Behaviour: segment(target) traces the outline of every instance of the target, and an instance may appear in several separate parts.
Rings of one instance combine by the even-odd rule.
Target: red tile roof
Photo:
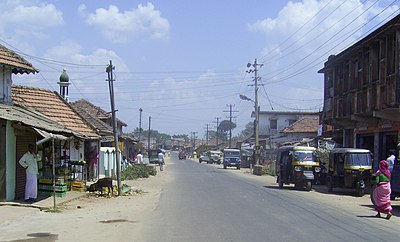
[[[318,117],[316,118],[304,118],[297,121],[283,130],[284,133],[313,133],[313,132],[317,133],[319,124],[319,119]]]
[[[38,71],[37,69],[32,66],[33,65],[24,59],[24,58],[17,54],[13,51],[1,45],[0,46],[0,65],[6,65],[11,67],[12,71],[12,73],[16,74],[20,74],[27,73],[27,74],[32,73],[37,73]]]
[[[76,132],[78,136],[87,139],[99,139],[100,137],[96,131],[57,93],[49,90],[38,88],[22,86],[12,86],[12,99],[14,105],[31,108],[45,115],[51,119],[64,125]]]

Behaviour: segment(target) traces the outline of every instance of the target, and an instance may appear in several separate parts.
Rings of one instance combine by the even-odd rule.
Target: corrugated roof
[[[318,130],[319,120],[319,118],[304,118],[297,121],[291,125],[287,127],[283,130],[283,133],[311,133],[315,132],[315,134]]]
[[[29,126],[52,132],[67,134],[73,134],[73,131],[69,129],[65,126],[59,123],[54,121],[42,114],[31,109],[16,106],[12,106],[3,104],[0,104],[0,117],[3,119],[8,120],[28,126]]]
[[[2,45],[0,45],[0,64],[10,66],[12,70],[12,73],[16,74],[20,74],[27,73],[27,74],[32,73],[37,73],[38,71],[35,67],[31,66],[33,65],[24,59],[24,58],[17,54],[13,51],[7,48]]]
[[[56,92],[40,88],[21,86],[12,86],[12,98],[14,105],[31,108],[43,114],[51,119],[64,125],[82,136],[82,138],[91,139],[99,139],[100,137],[96,131],[91,126]]]

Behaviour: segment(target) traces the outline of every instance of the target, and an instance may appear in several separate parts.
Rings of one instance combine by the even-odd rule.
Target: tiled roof
[[[73,102],[70,104],[74,107],[83,110],[92,116],[94,116],[101,120],[104,120],[111,119],[111,114],[105,111],[101,108],[97,106],[96,106],[84,99],[80,99],[80,100]],[[127,126],[127,124],[118,119],[117,118],[117,122],[118,122],[123,126]]]
[[[10,50],[2,45],[0,45],[0,65],[6,65],[11,67],[12,71],[12,73],[16,74],[20,74],[27,73],[27,74],[32,73],[37,73],[38,71],[37,69],[32,66],[32,64],[27,61],[22,57],[14,52],[14,51]]]
[[[319,120],[319,118],[304,118],[297,121],[283,130],[283,133],[311,133],[315,132],[315,134],[318,130]]]
[[[12,121],[21,124],[41,129],[49,132],[53,132],[72,135],[73,131],[69,129],[65,126],[59,123],[54,121],[42,114],[34,110],[27,108],[15,106],[0,104],[0,117],[3,119]]]
[[[22,86],[12,86],[12,96],[13,104],[18,106],[31,108],[43,114],[51,119],[64,125],[79,134],[82,138],[89,139],[99,139],[100,137],[94,129],[65,101],[62,98],[57,92],[53,92],[45,89]]]
[[[113,135],[113,129],[111,126],[104,122],[95,115],[93,113],[89,113],[83,106],[79,105],[86,102],[87,101],[83,102],[76,101],[78,102],[73,102],[69,104],[86,120],[86,121],[95,128],[98,129],[101,135]]]

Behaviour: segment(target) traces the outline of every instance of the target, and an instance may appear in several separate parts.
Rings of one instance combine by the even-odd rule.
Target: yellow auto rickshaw
[[[308,191],[310,191],[315,180],[321,171],[320,165],[317,159],[316,154],[316,148],[312,147],[304,146],[283,146],[278,149],[277,154],[276,164],[277,182],[280,188],[282,188],[284,184],[295,184],[295,187],[300,188],[304,188]]]
[[[371,176],[373,172],[372,163],[372,155],[370,151],[366,149],[348,148],[335,148],[330,151],[329,156],[329,165],[326,183],[327,184],[328,192],[332,192],[334,187],[349,188],[356,188],[356,196],[363,196],[365,191],[366,187],[370,181]]]

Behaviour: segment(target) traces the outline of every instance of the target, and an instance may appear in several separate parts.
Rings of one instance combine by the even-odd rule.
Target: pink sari
[[[388,213],[392,211],[392,209],[390,199],[391,189],[390,182],[382,182],[378,184],[377,184],[376,188],[373,193],[375,204],[374,204],[376,211],[387,214]]]

